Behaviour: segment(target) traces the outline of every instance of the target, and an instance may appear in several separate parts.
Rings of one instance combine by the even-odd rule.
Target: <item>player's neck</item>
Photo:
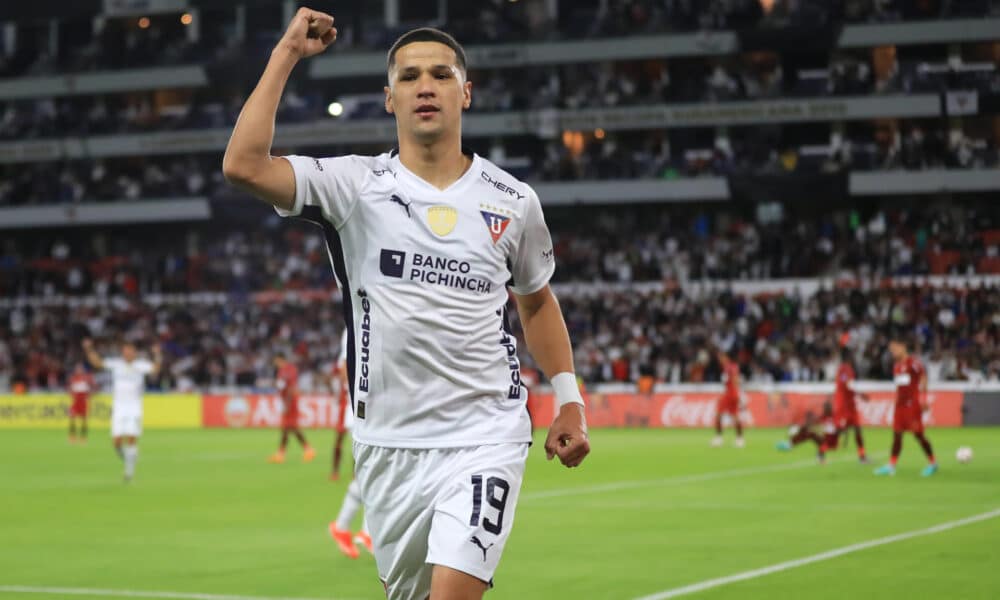
[[[471,164],[471,159],[462,153],[460,141],[440,140],[431,144],[423,144],[417,141],[400,139],[399,159],[402,164],[411,172],[426,182],[440,190],[446,189],[465,174]]]

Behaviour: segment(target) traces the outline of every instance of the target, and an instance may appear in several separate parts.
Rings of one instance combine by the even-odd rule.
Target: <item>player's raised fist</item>
[[[306,58],[320,53],[336,40],[337,30],[333,27],[334,19],[331,15],[303,7],[297,11],[278,45],[289,50],[301,58]]]

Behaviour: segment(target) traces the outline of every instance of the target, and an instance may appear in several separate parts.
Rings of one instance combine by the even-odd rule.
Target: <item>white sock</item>
[[[341,530],[348,531],[353,520],[358,511],[361,506],[361,500],[359,486],[356,480],[352,480],[348,487],[341,507],[336,520],[336,527]]]
[[[126,477],[131,478],[134,474],[138,453],[138,447],[135,445],[129,445],[124,448],[124,462],[125,466],[124,473]]]

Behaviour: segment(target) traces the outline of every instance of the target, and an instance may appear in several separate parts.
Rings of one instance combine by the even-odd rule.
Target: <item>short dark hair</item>
[[[437,42],[447,46],[455,52],[458,65],[464,73],[466,69],[466,55],[463,48],[450,34],[434,28],[423,27],[408,31],[398,38],[389,50],[387,58],[387,70],[391,70],[395,63],[396,52],[402,47],[411,43],[420,42]]]

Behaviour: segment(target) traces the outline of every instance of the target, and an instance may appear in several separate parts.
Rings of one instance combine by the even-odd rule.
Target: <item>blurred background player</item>
[[[68,415],[69,419],[69,443],[75,443],[79,441],[85,444],[88,432],[87,420],[89,396],[93,392],[95,385],[92,375],[87,372],[82,362],[77,362],[68,383],[68,390],[72,400]],[[79,421],[79,436],[77,432],[77,425]]]
[[[303,462],[310,462],[315,456],[315,450],[309,445],[299,427],[298,396],[299,398],[298,381],[298,369],[286,356],[283,352],[278,352],[274,359],[274,365],[277,370],[276,383],[283,404],[282,425],[282,432],[278,451],[269,457],[269,463],[281,463],[285,461],[286,450],[289,434],[295,435],[303,449]]]
[[[138,357],[135,345],[129,342],[122,343],[120,358],[103,358],[94,349],[92,339],[83,339],[82,347],[88,361],[94,369],[110,371],[112,378],[113,396],[111,422],[111,432],[114,448],[124,464],[124,482],[129,482],[133,478],[138,454],[137,442],[142,430],[142,416],[143,410],[142,397],[145,386],[145,376],[158,374],[162,363],[161,351],[158,345],[152,346],[153,361]]]
[[[866,455],[861,428],[860,417],[857,411],[856,396],[866,402],[870,399],[864,394],[857,392],[854,388],[856,377],[855,371],[851,361],[851,353],[847,347],[842,347],[840,353],[840,363],[837,370],[834,397],[834,409],[833,416],[839,435],[853,428],[859,461],[865,464],[869,462]]]
[[[360,487],[356,479],[352,479],[347,489],[339,512],[335,521],[330,522],[328,529],[331,536],[336,542],[341,552],[352,559],[358,558],[359,554],[356,544],[364,546],[369,553],[373,553],[372,541],[367,529],[367,522],[363,520],[361,529],[356,534],[351,535],[350,526],[355,516],[362,506]]]
[[[931,445],[924,434],[923,413],[928,408],[926,403],[927,383],[927,374],[922,362],[916,357],[909,354],[904,334],[898,333],[890,340],[889,350],[894,360],[893,379],[896,386],[896,401],[893,422],[893,439],[889,464],[882,466],[875,470],[876,475],[895,475],[898,458],[901,452],[903,432],[912,432],[920,444],[929,462],[922,472],[925,477],[934,475],[938,469]]]
[[[338,413],[332,459],[332,467],[330,478],[333,482],[339,480],[340,467],[342,459],[342,447],[346,432],[346,416],[348,404],[349,390],[347,367],[347,353],[348,333],[346,328],[341,336],[340,353],[335,365],[331,386],[338,399]]]
[[[715,428],[717,433],[710,444],[714,447],[719,447],[723,444],[722,431],[722,420],[724,414],[729,414],[733,422],[736,433],[735,446],[741,448],[745,446],[742,426],[739,415],[740,405],[740,373],[739,366],[725,351],[717,350],[717,359],[722,370],[721,376],[725,386],[725,391],[719,398],[717,402],[717,410]]]
[[[817,458],[821,464],[825,463],[827,452],[838,448],[839,432],[831,403],[826,401],[823,406],[823,411],[818,421],[812,411],[806,412],[802,423],[791,428],[789,432],[789,439],[778,442],[776,448],[780,451],[789,451],[794,447],[806,441],[813,441],[817,447]],[[818,424],[821,431],[817,432],[814,428]]]

